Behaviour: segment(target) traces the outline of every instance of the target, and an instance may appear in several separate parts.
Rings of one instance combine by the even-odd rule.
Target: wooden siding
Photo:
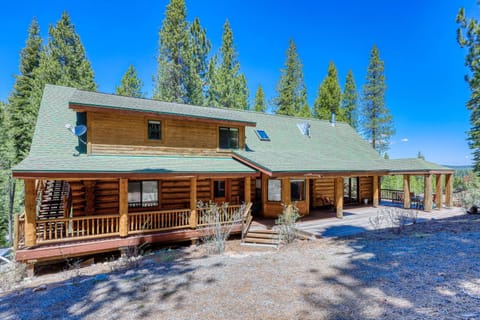
[[[367,198],[370,205],[373,201],[373,177],[359,177],[359,198],[361,202],[362,203],[363,203],[363,199]]]
[[[312,207],[317,208],[315,207],[320,207],[325,205],[323,200],[326,196],[333,202],[335,198],[335,178],[331,177],[323,177],[318,179],[312,179],[311,186],[311,199]]]
[[[95,214],[97,215],[118,214],[119,210],[119,185],[117,180],[99,180],[95,181],[87,180],[79,180],[77,181],[69,181],[70,186],[72,193],[72,204],[73,216],[79,216]]]
[[[180,120],[164,119],[160,117],[148,117],[141,115],[125,115],[113,113],[89,112],[87,116],[89,150],[93,153],[124,154],[197,153],[212,153],[217,151],[218,143],[218,133],[220,125],[213,123],[184,121]],[[162,124],[162,140],[148,140],[147,131],[147,126],[148,120],[160,120]],[[240,126],[231,126],[239,129],[239,142],[240,148],[244,148],[245,142],[245,128]]]

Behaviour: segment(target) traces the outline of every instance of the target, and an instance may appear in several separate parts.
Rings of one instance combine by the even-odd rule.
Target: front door
[[[213,199],[217,204],[221,204],[226,201],[226,194],[227,188],[226,181],[227,180],[224,179],[220,180],[214,180],[213,183]]]

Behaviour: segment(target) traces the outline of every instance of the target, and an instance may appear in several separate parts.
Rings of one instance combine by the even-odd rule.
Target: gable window
[[[133,181],[128,183],[128,208],[141,208],[158,207],[158,181]]]
[[[155,120],[149,120],[148,123],[148,140],[161,140],[162,138],[161,121]]]
[[[219,127],[219,148],[222,149],[238,149],[239,147],[239,128]]]
[[[225,180],[215,180],[214,183],[214,198],[224,198],[226,193],[225,192]]]
[[[268,182],[268,201],[281,201],[281,180],[277,179],[269,179]]]
[[[305,180],[291,180],[290,183],[291,197],[291,201],[304,201],[305,199]]]

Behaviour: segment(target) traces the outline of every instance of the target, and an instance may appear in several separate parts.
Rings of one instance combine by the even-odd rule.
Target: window
[[[159,204],[158,199],[158,181],[134,181],[128,183],[128,204],[129,208],[141,208],[158,207]]]
[[[157,121],[149,120],[148,123],[148,140],[161,140],[162,138],[161,121]]]
[[[290,183],[291,197],[291,201],[304,201],[305,199],[305,181],[303,180],[291,180]]]
[[[344,178],[344,203],[346,204],[353,203],[357,203],[359,199],[358,198],[358,177],[354,177],[352,178]]]
[[[268,201],[281,201],[281,180],[275,179],[272,179],[268,180]]]
[[[270,141],[270,139],[267,133],[263,130],[255,130],[256,133],[258,137],[261,141]]]
[[[214,198],[224,198],[225,196],[225,180],[218,180],[214,181]]]
[[[219,127],[219,148],[222,149],[238,149],[239,147],[239,132],[238,128]]]

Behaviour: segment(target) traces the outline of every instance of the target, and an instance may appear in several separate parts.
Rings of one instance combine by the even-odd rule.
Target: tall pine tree
[[[33,19],[29,29],[25,48],[20,52],[20,64],[19,69],[20,73],[16,77],[12,93],[9,98],[9,105],[8,110],[10,117],[10,133],[13,141],[15,154],[14,163],[18,163],[28,154],[30,147],[37,116],[39,104],[32,101],[32,96],[41,96],[41,92],[43,88],[36,88],[35,83],[37,74],[36,71],[40,64],[40,58],[42,50],[42,41],[38,24],[35,18]]]
[[[200,20],[196,17],[189,29],[189,46],[191,58],[190,60],[191,64],[189,67],[189,74],[187,86],[187,102],[194,105],[206,105],[206,98],[207,78],[209,66],[208,61],[208,55],[211,48],[211,44],[207,37],[205,29],[201,27]]]
[[[184,0],[171,0],[167,6],[164,20],[161,28],[159,32],[159,50],[157,59],[158,65],[158,70],[154,94],[154,98],[164,101],[184,103],[187,102],[187,90],[189,74],[189,69],[191,57],[189,50],[189,35],[188,24],[186,20],[187,12]]]
[[[261,85],[258,85],[257,90],[255,96],[254,105],[253,109],[258,112],[266,112],[267,106],[265,96],[263,89]]]
[[[459,26],[457,33],[457,41],[462,48],[467,48],[467,52],[465,58],[465,64],[470,72],[464,77],[470,88],[471,94],[466,106],[470,113],[470,129],[468,132],[468,140],[470,149],[472,149],[474,165],[474,172],[480,173],[480,62],[480,23],[477,19],[465,17],[465,8],[460,8],[456,20]]]
[[[341,107],[345,115],[346,122],[350,124],[353,128],[357,129],[358,125],[358,95],[354,79],[352,70],[349,70],[346,80],[344,90],[342,96]]]
[[[244,75],[240,73],[240,64],[238,60],[238,55],[234,43],[233,33],[228,20],[226,20],[223,30],[222,39],[222,43],[219,54],[218,68],[209,71],[213,77],[209,89],[209,100],[214,106],[221,107],[239,109],[248,109],[248,98],[249,94],[246,79]]]
[[[336,119],[340,121],[345,121],[345,115],[340,108],[341,96],[341,89],[339,83],[337,72],[336,68],[332,60],[329,65],[327,75],[321,84],[318,89],[318,94],[317,98],[314,103],[314,113],[317,118],[325,120],[329,120],[334,112],[336,115]]]
[[[137,72],[133,65],[130,65],[121,80],[121,84],[116,87],[116,94],[120,95],[125,96],[140,98],[146,97],[142,92],[143,82],[138,76]]]
[[[371,51],[369,64],[366,77],[366,82],[363,88],[363,105],[361,117],[362,130],[365,138],[370,141],[373,148],[381,154],[388,150],[390,137],[394,134],[393,120],[389,110],[385,103],[385,94],[386,88],[384,70],[384,63],[380,58],[379,52],[378,48],[374,45]]]
[[[288,48],[286,54],[286,60],[284,68],[281,71],[281,76],[276,88],[277,96],[273,99],[273,103],[276,107],[276,113],[284,115],[310,117],[310,109],[307,102],[307,93],[302,68],[302,64],[298,55],[296,46],[292,38],[290,39]]]

